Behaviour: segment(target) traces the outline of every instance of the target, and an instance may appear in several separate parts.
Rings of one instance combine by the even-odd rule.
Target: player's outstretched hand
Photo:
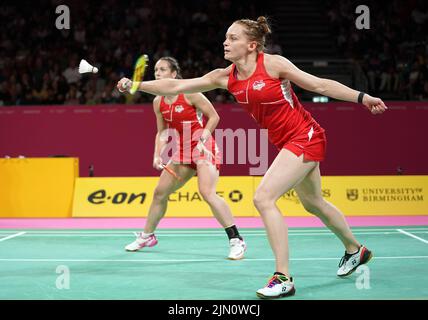
[[[130,90],[132,85],[132,81],[130,79],[126,78],[122,78],[117,84],[117,88],[119,91],[120,92],[129,92]]]
[[[380,98],[373,97],[367,94],[365,94],[363,98],[363,103],[368,109],[372,114],[380,114],[384,112],[388,109],[386,105],[384,103]]]

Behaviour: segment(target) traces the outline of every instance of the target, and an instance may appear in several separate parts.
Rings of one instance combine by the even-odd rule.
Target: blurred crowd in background
[[[329,0],[327,6],[331,32],[335,39],[337,48],[345,57],[357,62],[364,74],[369,92],[385,98],[392,97],[402,100],[428,100],[428,0],[379,0],[371,1],[343,0],[339,1]],[[356,14],[354,9],[363,3],[370,8],[370,29],[362,31],[355,27]]]
[[[151,58],[144,80],[153,79],[153,65],[161,56],[173,56],[180,62],[183,78],[200,76],[216,68],[228,66],[228,62],[223,59],[223,42],[226,29],[234,20],[245,17],[256,19],[263,11],[263,3],[252,0],[241,2],[228,0],[212,1],[189,0],[178,3],[172,0],[119,1],[113,0],[82,2],[84,1],[67,1],[71,14],[71,27],[68,31],[55,29],[56,7],[61,1],[44,0],[19,6],[12,2],[5,1],[0,4],[0,20],[4,21],[0,35],[0,105],[48,105],[59,104],[72,105],[81,104],[85,105],[123,103],[144,103],[153,101],[153,96],[141,93],[134,96],[120,94],[114,86],[122,76],[132,77],[134,62],[140,54],[145,53]],[[344,58],[353,60],[364,74],[369,92],[387,98],[421,100],[428,100],[428,6],[426,1],[387,1],[369,1],[372,12],[376,12],[376,19],[372,18],[370,30],[360,31],[355,28],[355,7],[359,4],[352,0],[325,0],[331,35],[335,40],[338,50]],[[82,57],[100,69],[98,74],[80,75],[77,70],[79,62]],[[225,90],[216,90],[205,94],[212,102],[234,101]],[[267,52],[282,54],[287,57],[280,44],[268,40]]]

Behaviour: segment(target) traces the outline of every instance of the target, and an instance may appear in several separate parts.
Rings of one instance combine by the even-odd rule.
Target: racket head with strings
[[[143,53],[137,60],[135,64],[133,76],[132,81],[132,85],[130,89],[130,93],[133,94],[138,90],[139,84],[142,80],[144,76],[147,65],[149,60],[147,55]]]
[[[161,164],[161,167],[165,170],[175,178],[179,181],[181,181],[181,178],[171,169],[166,165],[165,164]]]

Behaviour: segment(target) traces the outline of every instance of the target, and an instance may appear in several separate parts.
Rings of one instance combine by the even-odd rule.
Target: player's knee
[[[253,198],[253,202],[256,207],[259,211],[274,204],[275,202],[272,198],[270,192],[264,189],[257,189],[255,193]]]
[[[166,201],[168,199],[169,193],[167,190],[160,188],[156,188],[154,191],[153,200],[156,201]]]
[[[204,188],[200,188],[200,193],[204,201],[208,202],[206,203],[211,203],[213,201],[216,196],[216,194],[215,190],[206,189]]]
[[[325,202],[323,198],[312,198],[310,199],[301,199],[302,204],[307,212],[317,216],[321,215],[323,211],[322,210],[324,203]]]

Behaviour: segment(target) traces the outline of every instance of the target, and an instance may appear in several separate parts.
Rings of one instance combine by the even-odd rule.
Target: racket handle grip
[[[124,88],[124,90],[128,89],[128,85],[130,81],[125,81],[127,82],[123,82],[121,86],[123,90]]]
[[[132,85],[130,89],[130,92],[132,95],[136,93],[135,92],[138,90],[140,83],[141,82],[134,81],[133,80]]]
[[[179,181],[181,181],[181,179],[174,171],[169,168],[164,164],[161,165],[163,169],[167,171],[167,172],[173,176]]]

